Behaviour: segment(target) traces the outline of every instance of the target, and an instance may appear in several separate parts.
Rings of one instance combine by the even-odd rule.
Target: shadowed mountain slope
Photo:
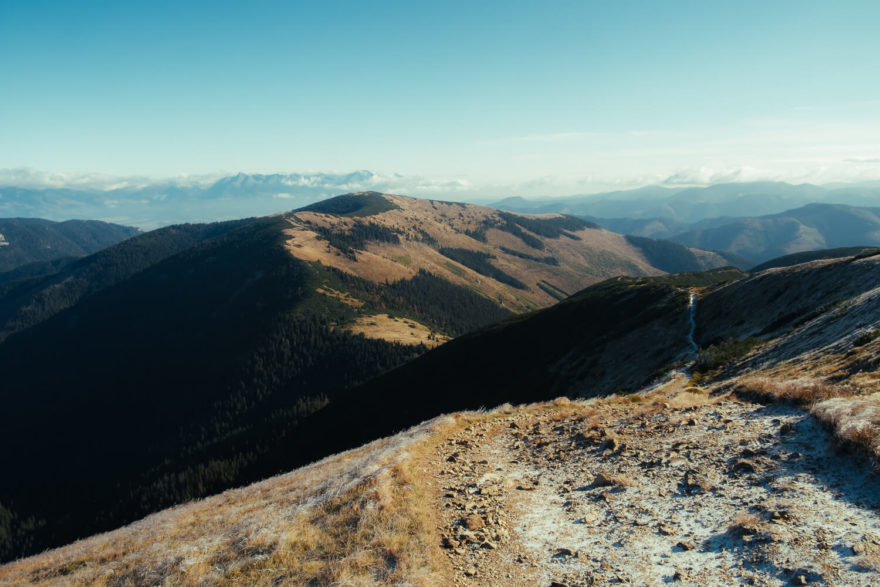
[[[346,400],[328,405],[307,422],[299,433],[307,437],[332,424],[346,433],[334,435],[310,453],[310,459],[319,458],[328,445],[338,452],[379,436],[386,435],[443,412],[492,406],[507,402],[539,401],[562,395],[590,397],[637,389],[664,373],[688,352],[688,288],[715,288],[744,277],[743,273],[732,268],[708,272],[641,279],[617,278],[592,286],[556,305],[540,311],[511,318],[452,341],[346,394]]]
[[[835,259],[847,257],[864,256],[869,256],[880,250],[875,247],[844,247],[833,249],[823,249],[815,251],[807,251],[778,257],[749,269],[755,273],[768,269],[782,267],[786,267],[823,259]]]
[[[60,259],[83,257],[139,234],[139,229],[100,221],[71,220],[60,222],[30,218],[0,218],[0,280],[3,273],[31,263],[56,261]]]
[[[91,294],[117,283],[173,255],[184,251],[206,240],[219,236],[244,224],[249,221],[233,221],[206,225],[178,225],[142,234],[82,259],[65,259],[55,263],[51,262],[31,264],[0,275],[0,342],[11,334],[42,322]]]

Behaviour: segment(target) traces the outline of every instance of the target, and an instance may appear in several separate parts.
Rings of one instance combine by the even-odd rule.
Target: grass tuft
[[[783,381],[765,378],[754,378],[743,380],[734,390],[735,394],[743,398],[764,402],[773,402],[790,403],[804,407],[810,407],[822,401],[837,397],[850,395],[850,391],[843,387],[831,385],[820,381],[812,380],[789,380]]]
[[[880,396],[875,394],[866,398],[845,398],[841,397],[829,399],[816,404],[811,411],[814,416],[834,430],[836,437],[846,444],[854,446],[867,452],[876,462],[880,463]]]

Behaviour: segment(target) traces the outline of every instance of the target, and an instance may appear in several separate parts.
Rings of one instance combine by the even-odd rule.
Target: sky
[[[2,0],[0,7],[0,171],[74,177],[209,177],[235,173],[344,172],[362,169],[419,178],[466,192],[505,192],[536,196],[585,193],[657,183],[682,185],[763,179],[819,183],[880,178],[880,1],[579,1],[305,2]]]

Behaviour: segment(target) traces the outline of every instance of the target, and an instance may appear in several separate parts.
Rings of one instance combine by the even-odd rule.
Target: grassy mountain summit
[[[660,275],[671,269],[677,271],[707,269],[729,265],[728,261],[719,255],[668,243],[669,250],[657,250],[651,238],[637,242],[601,229],[595,224],[569,216],[550,214],[535,216],[515,214],[475,205],[432,201],[370,192],[345,195],[303,208],[288,216],[288,249],[297,257],[322,264],[374,281],[408,278],[423,270],[457,284],[473,289],[514,311],[523,311],[546,306],[605,278],[620,275]],[[684,263],[675,262],[676,255],[688,257]]]

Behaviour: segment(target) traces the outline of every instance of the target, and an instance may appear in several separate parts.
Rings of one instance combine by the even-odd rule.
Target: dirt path
[[[436,473],[442,488],[436,498],[444,520],[440,538],[455,570],[452,582],[459,585],[586,585],[616,583],[653,584],[672,582],[697,585],[741,583],[767,585],[807,584],[872,585],[880,584],[880,480],[858,456],[835,454],[831,437],[806,413],[790,406],[752,404],[730,399],[712,400],[689,392],[662,392],[648,398],[631,398],[516,409],[487,415],[448,440],[436,458]]]

